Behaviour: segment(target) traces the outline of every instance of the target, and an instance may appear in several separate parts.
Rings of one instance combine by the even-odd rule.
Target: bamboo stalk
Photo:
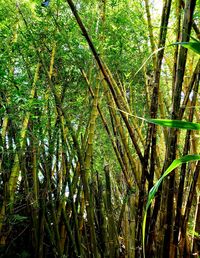
[[[112,203],[111,198],[112,200],[111,193],[111,185],[110,174],[109,165],[107,165],[104,167],[106,182],[106,202],[107,208],[108,226],[108,231],[109,237],[108,235],[109,243],[109,247],[110,251],[109,252],[110,258],[113,257],[118,257],[119,249],[118,239],[117,234],[116,225],[113,223],[114,219],[113,211],[112,207]]]
[[[125,102],[121,96],[118,88],[116,84],[117,83],[112,83],[115,81],[110,77],[111,75],[108,69],[101,59],[96,50],[83,23],[80,18],[76,9],[72,1],[73,0],[67,0],[67,1],[76,20],[83,34],[83,35],[86,39],[100,70],[102,73],[109,87],[117,106],[120,110],[122,110],[127,107]],[[127,127],[132,141],[138,155],[141,161],[142,163],[143,161],[143,157],[137,142],[133,129],[128,121],[127,117],[126,116],[122,111],[121,114]]]
[[[181,97],[181,93],[183,84],[183,79],[185,70],[187,51],[187,49],[185,49],[181,46],[179,52],[177,70],[174,90],[172,110],[172,119],[179,119],[179,113]],[[174,214],[170,211],[173,207],[174,189],[174,182],[175,178],[173,173],[169,180],[169,186],[167,206],[167,211],[166,220],[167,228],[165,231],[164,243],[163,248],[163,253],[169,252],[168,258],[173,252],[173,246],[171,245],[172,239],[173,218]],[[188,0],[186,4],[183,23],[182,33],[182,37],[181,42],[188,42],[192,24],[192,19],[196,1],[192,1]],[[165,169],[176,157],[177,135],[178,131],[170,129],[169,138],[169,144],[167,150],[166,159],[164,167]]]
[[[19,175],[20,167],[19,162],[19,158],[18,153],[16,153],[14,159],[14,163],[11,172],[10,177],[8,183],[8,191],[10,207],[12,209],[14,203],[14,199],[16,187]],[[22,150],[24,146],[26,133],[29,121],[30,116],[30,112],[27,112],[24,118],[21,131],[20,134],[20,147]],[[30,94],[30,98],[33,99],[35,94],[36,87],[36,83],[38,79],[39,67],[40,69],[40,63],[38,63],[36,69],[34,79],[32,86],[31,92]],[[5,201],[2,207],[0,214],[0,218],[3,218],[5,215],[5,207],[7,204]],[[2,219],[0,221],[0,233],[3,225],[2,220]]]

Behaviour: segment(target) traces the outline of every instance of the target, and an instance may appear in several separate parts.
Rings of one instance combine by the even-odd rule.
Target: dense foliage
[[[37,258],[54,257],[108,258],[121,257],[155,257],[198,257],[200,246],[200,221],[199,180],[200,161],[181,164],[156,190],[156,198],[149,203],[147,215],[145,209],[149,191],[174,160],[188,154],[199,154],[199,80],[200,70],[198,50],[194,51],[185,43],[170,45],[176,42],[190,42],[195,39],[199,45],[200,32],[199,28],[200,0],[173,1],[169,0],[163,1],[163,7],[160,1],[97,0],[63,1],[26,1],[0,0],[0,195],[0,257],[33,257]],[[155,123],[155,118],[178,120],[169,128],[159,126],[160,120]],[[183,121],[194,122],[196,127],[186,127],[193,130],[179,130],[176,125]],[[144,251],[142,245],[142,224],[144,213],[146,217],[145,244]]]

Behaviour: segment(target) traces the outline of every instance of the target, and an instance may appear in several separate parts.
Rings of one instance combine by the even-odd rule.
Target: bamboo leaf
[[[180,45],[186,48],[191,50],[196,53],[200,55],[200,42],[198,41],[193,41],[191,42],[178,42],[171,44],[174,45]]]
[[[117,110],[128,115],[144,121],[158,125],[159,125],[172,128],[176,128],[190,130],[200,130],[200,123],[189,122],[180,120],[162,119],[157,119],[145,118],[133,115],[120,109],[118,109],[114,108]],[[113,108],[112,106],[111,108]]]
[[[120,109],[116,109],[123,113],[127,114],[128,115],[144,121],[155,124],[163,126],[172,128],[176,128],[190,130],[200,130],[200,123],[189,122],[180,120],[161,119],[141,118],[143,117],[136,116],[124,111]]]
[[[160,178],[151,189],[149,192],[147,200],[147,202],[144,215],[142,228],[143,240],[143,252],[145,258],[145,236],[146,222],[147,212],[150,205],[155,197],[156,192],[157,192],[160,185],[166,176],[167,176],[176,168],[181,165],[181,164],[200,160],[200,155],[187,155],[173,161],[172,163],[163,174]]]
[[[159,119],[146,119],[148,122],[163,126],[172,128],[176,128],[190,130],[200,130],[200,123],[189,122],[185,121],[177,120]]]

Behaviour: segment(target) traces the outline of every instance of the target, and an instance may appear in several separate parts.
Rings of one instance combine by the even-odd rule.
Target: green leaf
[[[191,42],[178,42],[171,44],[174,45],[180,45],[186,48],[191,50],[196,53],[200,55],[200,42],[198,41],[193,41]]]
[[[159,119],[146,119],[148,122],[159,125],[172,128],[176,128],[190,130],[200,130],[200,123],[196,123],[184,121],[178,120]]]
[[[145,211],[144,215],[142,228],[143,240],[143,252],[145,258],[145,237],[146,221],[147,213],[148,209],[154,198],[156,193],[157,192],[160,185],[166,176],[167,176],[176,168],[181,165],[181,164],[200,160],[200,155],[187,155],[173,161],[172,163],[163,174],[160,178],[151,189],[149,192],[147,202]]]

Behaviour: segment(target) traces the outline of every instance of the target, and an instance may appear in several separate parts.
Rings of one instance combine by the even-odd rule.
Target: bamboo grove
[[[165,179],[147,213],[144,253],[142,249],[142,225],[148,193],[154,184],[175,159],[188,154],[199,154],[199,131],[163,127],[147,122],[142,118],[158,118],[180,120],[198,123],[200,119],[199,112],[200,101],[199,94],[199,55],[178,44],[169,47],[172,43],[200,40],[200,0],[190,0],[137,1],[119,0],[74,0],[27,1],[0,0],[0,9],[0,144],[0,257],[43,258],[47,257],[116,258],[138,258],[143,256],[156,258],[199,257],[200,243],[200,162],[184,163]]]

